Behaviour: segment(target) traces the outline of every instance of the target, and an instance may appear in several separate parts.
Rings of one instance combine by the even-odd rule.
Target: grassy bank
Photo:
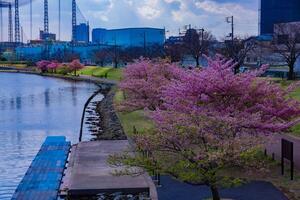
[[[118,68],[105,67],[87,66],[85,68],[79,71],[79,74],[82,75],[86,75],[95,77],[104,78],[104,77],[111,80],[115,80],[117,81],[121,80],[122,74],[122,69]]]
[[[144,112],[143,110],[139,110],[137,111],[125,113],[123,112],[117,112],[118,116],[120,120],[124,130],[127,135],[130,136],[133,134],[133,127],[135,127],[138,132],[141,133],[142,133],[152,128],[153,126],[152,122],[146,117]],[[123,94],[121,91],[117,91],[115,97],[114,102],[117,108],[118,103],[120,103],[124,98]]]

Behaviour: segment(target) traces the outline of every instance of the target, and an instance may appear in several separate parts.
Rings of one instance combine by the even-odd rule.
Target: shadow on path
[[[266,182],[256,181],[236,188],[224,189],[220,190],[221,197],[224,198],[238,200],[288,200],[281,191],[280,191],[270,183]],[[211,194],[209,188],[205,186],[195,186],[183,183],[173,179],[167,176],[162,176],[161,181],[162,187],[157,189],[159,200],[201,200],[206,199],[211,197]]]

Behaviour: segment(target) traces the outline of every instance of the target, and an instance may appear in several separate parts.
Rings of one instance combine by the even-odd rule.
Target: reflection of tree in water
[[[44,93],[45,99],[45,106],[48,107],[50,106],[50,89],[46,89]]]
[[[76,106],[77,104],[77,89],[78,89],[76,85],[77,84],[72,84],[71,88],[72,100],[73,106]]]
[[[13,98],[11,98],[10,101],[10,109],[13,110],[15,106],[15,102]]]
[[[22,108],[22,98],[20,97],[16,97],[16,106],[17,110],[21,110]]]

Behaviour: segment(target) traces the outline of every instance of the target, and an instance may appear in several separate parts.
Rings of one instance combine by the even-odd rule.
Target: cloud
[[[96,28],[100,27],[105,28],[143,27],[154,27],[161,28],[165,27],[172,34],[178,34],[178,28],[182,29],[186,25],[190,24],[199,28],[204,28],[211,31],[218,37],[222,37],[230,32],[230,25],[225,22],[225,17],[233,15],[235,20],[236,34],[245,35],[257,34],[258,26],[258,14],[257,10],[258,6],[258,0],[166,0],[77,0],[78,6],[83,15],[78,15],[78,23],[83,22],[84,18],[89,21],[92,28]],[[71,1],[62,1],[62,38],[68,41],[71,37]],[[38,38],[38,30],[43,28],[43,6],[42,1],[34,1],[34,38]],[[58,1],[49,1],[50,31],[57,33],[58,29],[57,21],[58,17],[57,4]],[[20,7],[21,23],[28,39],[30,38],[29,21],[29,5]],[[7,34],[7,25],[6,23],[3,32]]]

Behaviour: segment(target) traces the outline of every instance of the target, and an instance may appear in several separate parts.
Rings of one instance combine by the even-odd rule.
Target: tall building
[[[300,0],[261,0],[260,7],[260,33],[261,35],[268,34],[273,34],[274,30],[274,24],[281,23],[286,23],[291,22],[300,21]]]
[[[78,25],[76,25],[75,30],[76,32],[75,36],[75,40],[76,42],[85,43],[89,43],[90,40],[89,35],[90,33],[89,26],[88,22],[86,25],[86,23],[82,23]]]
[[[97,44],[112,45],[117,45],[123,47],[142,47],[146,45],[148,46],[153,45],[163,45],[165,41],[165,31],[164,29],[152,28],[136,28],[114,29],[110,30],[99,28],[95,29],[93,29],[92,34],[92,39],[93,43]]]

